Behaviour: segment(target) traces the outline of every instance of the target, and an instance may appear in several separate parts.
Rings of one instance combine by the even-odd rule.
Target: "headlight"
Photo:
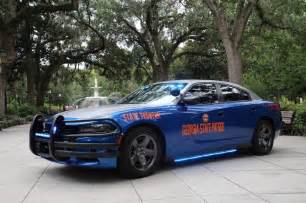
[[[103,120],[99,121],[84,121],[80,122],[76,121],[69,121],[65,123],[64,131],[64,135],[69,137],[70,136],[101,136],[119,132],[120,131],[118,126],[112,122],[108,120],[107,121]]]

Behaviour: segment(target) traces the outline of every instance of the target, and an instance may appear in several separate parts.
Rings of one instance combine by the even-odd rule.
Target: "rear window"
[[[217,103],[218,101],[217,87],[216,84],[206,83],[202,83],[204,84],[197,84],[192,87],[186,94],[185,96],[186,98],[190,97],[190,98],[195,97],[199,98],[195,100],[190,104],[204,104]]]
[[[221,96],[224,102],[233,101],[246,101],[251,100],[249,93],[236,87],[229,85],[222,85],[220,86]]]

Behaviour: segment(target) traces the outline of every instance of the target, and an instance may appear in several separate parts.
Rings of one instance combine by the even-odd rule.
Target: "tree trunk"
[[[45,94],[47,92],[41,92],[43,91],[39,92],[38,93],[36,99],[36,106],[39,107],[43,107],[44,106],[44,102]]]
[[[217,23],[219,31],[219,34],[221,38],[226,52],[228,68],[228,77],[229,81],[238,84],[242,84],[242,61],[238,45],[232,41],[228,29],[225,19],[224,15],[223,18],[217,18]]]
[[[43,107],[45,99],[46,94],[48,90],[50,82],[52,78],[52,75],[57,71],[60,66],[56,64],[57,65],[50,65],[44,73],[39,73],[39,75],[40,79],[36,79],[37,83],[35,84],[36,88],[36,106],[39,107]]]
[[[6,110],[5,102],[5,98],[6,82],[6,75],[5,66],[1,61],[0,63],[0,116],[6,115],[5,114],[5,108]]]
[[[6,115],[5,114],[5,98],[6,80],[6,69],[5,64],[2,58],[0,58],[0,116]],[[0,48],[3,49],[4,49],[4,36],[3,32],[0,31]]]
[[[27,19],[25,22],[25,33],[24,31],[25,48],[24,46],[25,54],[24,67],[26,71],[27,85],[27,102],[30,104],[34,104],[35,102],[35,98],[36,94],[35,87],[36,75],[35,71],[36,69],[34,66],[34,61],[32,51],[32,39],[31,41],[32,26],[30,22],[31,19]]]
[[[41,76],[42,78],[43,79],[38,82],[37,81],[36,88],[37,86],[36,91],[36,107],[40,107],[39,108],[44,106],[45,99],[48,89],[51,80],[51,76],[53,73],[49,74],[51,75],[48,74],[44,76]]]
[[[0,61],[0,116],[5,114],[6,110],[5,93],[6,92],[7,78],[9,63],[11,63],[15,58],[15,36],[13,32],[9,31],[5,32],[0,30],[0,49],[3,49],[6,55],[6,56],[2,58],[2,61]]]
[[[163,64],[165,65],[154,64],[153,66],[152,64],[153,72],[153,82],[164,81],[168,80],[169,70],[168,65]]]
[[[165,61],[164,57],[162,53],[162,48],[160,39],[159,34],[157,31],[151,31],[151,36],[153,41],[154,47],[156,65],[155,68],[155,81],[163,81],[168,80],[168,68],[169,66]],[[154,73],[154,68],[153,71]]]
[[[49,80],[47,80],[43,82],[42,81],[37,84],[37,88],[38,86],[36,93],[37,91],[36,98],[36,107],[43,107],[44,105],[44,101],[46,93],[48,88],[49,82]]]
[[[240,53],[238,48],[233,47],[231,44],[228,44],[224,43],[226,51],[227,60],[228,64],[228,75],[229,81],[238,84],[242,84],[242,61]]]
[[[26,54],[26,56],[24,66],[26,69],[27,87],[27,102],[30,104],[34,104],[35,102],[36,95],[35,82],[37,78],[36,77],[36,68],[34,65],[32,56],[31,52],[30,52]]]
[[[5,61],[0,61],[0,116],[5,115],[6,111],[6,91],[7,77],[9,64],[13,62],[15,60],[16,54],[15,49],[15,45],[16,27],[7,26],[5,25],[1,25],[0,36],[0,49],[4,50],[5,54],[6,54]],[[16,15],[16,1],[8,1],[7,4],[7,9],[4,22],[5,24],[15,17]]]

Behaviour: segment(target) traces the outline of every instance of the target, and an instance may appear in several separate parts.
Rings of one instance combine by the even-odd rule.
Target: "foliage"
[[[293,134],[296,135],[302,135],[306,136],[306,103],[302,104],[300,104],[295,107],[295,109],[296,109],[294,118],[293,123]]]
[[[285,111],[294,111],[294,115],[292,123],[292,135],[302,135],[306,136],[306,103],[305,99],[302,103],[296,103],[287,99],[286,97],[281,97],[280,101],[279,102],[281,106],[281,109]]]
[[[261,96],[268,98],[278,97],[279,99],[282,94],[294,100],[296,96],[303,96],[306,89],[306,59],[304,56],[306,49],[306,42],[297,38],[287,31],[269,30],[265,30],[258,34],[252,33],[249,37],[247,42],[244,46],[244,52],[246,68],[246,71],[244,75],[244,80],[245,84]]]
[[[29,116],[34,116],[38,111],[38,110],[35,106],[24,103],[20,104],[15,100],[11,100],[8,105],[8,113],[14,115],[18,116],[23,118]]]
[[[172,77],[178,79],[213,79],[226,80],[226,63],[223,50],[220,46],[220,41],[216,39],[217,40],[206,43],[195,43],[197,42],[187,43],[184,47],[179,50],[178,54],[183,53],[188,53],[181,57],[176,60],[171,66],[172,70]]]
[[[0,117],[0,130],[4,128],[6,128],[17,125],[25,124],[30,122],[32,118],[33,117],[23,117],[25,118],[15,115],[6,115],[8,116]]]
[[[107,27],[110,31],[111,36],[115,36],[118,44],[129,49],[133,54],[137,70],[142,69],[146,72],[150,72],[150,79],[154,81],[168,79],[169,71],[169,67],[176,57],[176,51],[181,44],[190,40],[204,41],[207,30],[207,10],[201,6],[195,1],[189,2],[177,0],[169,1],[154,0],[138,1],[134,0],[130,1],[113,1],[103,0],[97,2],[98,16],[101,20],[109,22]]]
[[[122,95],[125,95],[129,93],[138,88],[139,84],[131,78],[129,80],[125,79],[120,79],[116,80],[112,79],[108,79],[107,77],[99,75],[99,72],[95,71],[85,70],[79,70],[75,72],[73,71],[68,72],[73,76],[73,79],[69,77],[59,77],[51,83],[48,92],[45,106],[53,105],[57,106],[61,106],[67,104],[71,104],[78,99],[85,97],[93,96],[94,79],[97,78],[98,82],[98,86],[100,87],[99,92],[99,96],[108,96],[116,91]]]

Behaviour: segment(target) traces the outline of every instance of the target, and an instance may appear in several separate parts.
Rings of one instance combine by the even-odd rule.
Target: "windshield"
[[[170,90],[175,88],[176,89],[182,90],[186,85],[186,83],[159,83],[155,84],[149,85],[135,91],[118,102],[120,104],[135,104],[150,103],[154,103],[158,104],[163,103],[169,103],[175,99],[175,97],[170,94]]]

